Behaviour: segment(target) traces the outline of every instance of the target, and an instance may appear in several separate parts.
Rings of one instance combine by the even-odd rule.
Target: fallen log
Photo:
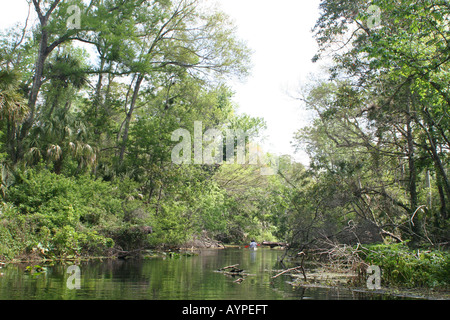
[[[235,268],[240,265],[238,264],[234,264],[236,265],[232,265],[224,267],[220,269],[219,270],[219,271],[223,271],[228,269]]]
[[[226,275],[233,276],[243,276],[246,274],[242,273],[245,271],[242,269],[238,269],[239,264],[234,264],[236,265],[227,266],[217,270],[220,272],[221,272]]]
[[[277,242],[263,241],[261,244],[261,245],[266,246],[270,246],[272,248],[279,246],[280,247],[285,247],[289,244],[281,242]]]
[[[116,248],[113,250],[118,259],[121,259],[126,260],[126,259],[138,257],[142,252],[146,250],[147,249],[138,249],[129,251],[121,250],[117,248]]]
[[[229,276],[240,276],[244,275],[244,270],[238,270],[234,269],[230,271],[224,271],[223,274],[225,274]]]

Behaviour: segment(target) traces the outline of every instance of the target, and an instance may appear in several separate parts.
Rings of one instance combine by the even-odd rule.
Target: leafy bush
[[[149,246],[149,239],[148,232],[137,226],[129,223],[126,223],[119,226],[115,226],[111,228],[104,231],[114,242],[119,249],[129,251],[137,250],[145,248]]]
[[[26,250],[26,248],[35,242],[35,238],[30,231],[32,229],[29,223],[24,219],[20,219],[17,215],[18,213],[16,208],[8,204],[3,203],[0,207],[0,260],[9,260]]]
[[[151,235],[150,240],[151,245],[158,245],[163,244],[176,246],[186,242],[192,232],[191,223],[187,216],[183,215],[185,208],[184,206],[172,203],[162,205],[160,212],[152,217],[152,224],[154,227],[155,233]]]
[[[96,225],[113,215],[122,213],[121,206],[120,193],[118,188],[105,181],[95,180],[88,176],[83,176],[76,178],[70,178],[55,174],[45,170],[40,171],[28,170],[25,174],[21,175],[21,181],[9,189],[7,195],[7,199],[17,207],[22,214],[28,215],[32,214],[41,225],[45,225],[51,228],[58,228],[64,225],[69,225],[76,227],[77,223],[81,222],[92,225]]]
[[[3,240],[0,249],[0,254],[10,259],[22,250],[36,248],[38,244],[52,255],[66,255],[98,253],[112,246],[115,242],[101,234],[101,230],[108,224],[121,224],[123,217],[121,194],[122,190],[108,182],[93,179],[88,176],[73,178],[66,177],[52,173],[46,170],[28,170],[20,175],[15,184],[8,189],[7,198],[9,210],[2,215],[2,224],[0,228],[0,239]],[[10,227],[14,224],[18,224],[18,227]]]
[[[385,245],[383,244],[367,246],[361,251],[361,257],[368,263],[372,265],[378,265],[382,271],[382,281],[387,284],[415,287],[444,287],[450,285],[450,253],[433,250],[413,250],[409,249],[406,243]]]
[[[52,253],[53,253],[59,256],[64,255],[78,255],[84,253],[94,254],[95,253],[100,253],[104,250],[113,246],[114,242],[113,240],[100,235],[95,231],[90,230],[88,231],[80,232],[69,226],[65,226],[62,228],[57,230],[53,236],[52,242]]]

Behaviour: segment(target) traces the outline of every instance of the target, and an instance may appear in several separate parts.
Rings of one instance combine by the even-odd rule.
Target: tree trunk
[[[438,176],[436,180],[437,180],[437,186],[438,188],[441,205],[440,210],[441,218],[444,220],[446,220],[448,216],[447,212],[445,195],[442,185],[441,178]]]
[[[140,87],[144,78],[143,75],[139,75],[136,82],[132,99],[129,109],[126,115],[124,130],[124,132],[122,136],[122,140],[120,149],[119,160],[119,165],[123,165],[124,156],[126,149],[126,145],[128,141],[129,135],[129,130],[132,118],[133,113],[136,106],[137,99],[139,94]]]
[[[41,26],[42,29],[40,42],[39,47],[38,57],[35,64],[35,73],[32,85],[29,96],[28,102],[29,114],[23,123],[20,131],[18,134],[15,155],[16,162],[23,158],[24,149],[23,141],[28,134],[35,120],[36,105],[39,92],[42,85],[42,80],[44,69],[44,65],[47,58],[49,54],[47,50],[48,42],[48,31],[45,30],[46,24],[46,20]]]
[[[434,132],[429,132],[429,130],[427,130],[427,136],[430,143],[429,148],[437,173],[440,177],[442,180],[442,182],[447,198],[450,199],[450,184],[444,167],[437,151],[435,138],[434,140],[432,133]]]
[[[417,188],[416,183],[417,179],[417,175],[415,163],[415,154],[413,137],[412,128],[411,124],[412,124],[411,106],[408,100],[407,124],[406,122],[407,130],[407,142],[408,152],[409,174],[409,182],[408,186],[410,197],[410,206],[411,214],[415,213],[418,205],[417,194]],[[416,213],[411,221],[412,223],[411,229],[417,236],[420,232],[419,217]]]
[[[427,150],[431,157],[433,161],[436,173],[436,179],[439,192],[440,199],[441,205],[441,215],[442,219],[447,219],[446,202],[446,196],[450,201],[450,185],[449,181],[448,176],[440,158],[437,149],[437,142],[435,136],[435,124],[428,111],[426,109],[421,111],[424,115],[426,126],[422,124],[422,127],[426,133],[429,144],[427,146]],[[441,135],[445,141],[448,141],[447,137],[441,131]]]
[[[51,52],[60,44],[64,42],[67,38],[63,37],[58,41],[49,46],[48,44],[49,38],[49,32],[47,29],[47,24],[52,13],[62,0],[54,0],[45,14],[42,11],[40,5],[40,1],[33,0],[33,3],[40,22],[40,26],[41,36],[39,44],[39,50],[35,65],[35,72],[32,85],[30,92],[28,101],[29,115],[22,125],[20,132],[17,136],[15,163],[23,158],[24,152],[23,142],[29,132],[35,121],[36,106],[38,95],[42,85],[42,79],[44,71],[44,66],[47,59]]]

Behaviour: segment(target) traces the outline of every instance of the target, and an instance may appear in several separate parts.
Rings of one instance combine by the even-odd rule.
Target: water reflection
[[[275,279],[271,278],[281,267],[277,261],[282,251],[263,248],[256,251],[242,249],[208,250],[202,251],[198,256],[171,258],[155,258],[143,260],[116,260],[96,261],[81,263],[81,290],[70,290],[67,286],[68,277],[67,270],[68,266],[60,265],[48,266],[46,272],[36,275],[25,272],[25,265],[8,265],[2,270],[3,275],[0,279],[0,299],[64,299],[73,300],[77,299],[142,300],[260,300],[315,299],[362,299],[349,290],[322,288],[294,288],[286,282],[291,279],[287,276],[281,276]],[[241,283],[235,283],[236,278],[217,272],[221,267],[239,264],[239,268],[244,270],[246,275]]]
[[[255,262],[256,260],[256,251],[254,250],[250,250],[250,258],[251,262]]]

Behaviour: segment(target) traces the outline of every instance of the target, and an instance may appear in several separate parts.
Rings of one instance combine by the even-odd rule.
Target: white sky
[[[291,144],[293,134],[307,123],[307,116],[302,110],[299,102],[289,97],[288,92],[296,92],[302,81],[306,81],[309,75],[318,70],[319,66],[311,62],[312,57],[317,53],[317,45],[312,36],[311,30],[319,16],[319,0],[218,0],[223,10],[230,15],[238,27],[238,33],[247,43],[254,52],[253,61],[254,66],[252,74],[245,84],[235,84],[236,95],[235,100],[240,107],[240,111],[256,116],[265,118],[268,126],[268,144],[264,146],[269,151],[279,154],[289,154],[306,165],[308,164],[307,156],[303,153],[295,154]]]
[[[252,73],[245,83],[237,83],[231,84],[236,92],[235,101],[241,111],[253,116],[262,117],[266,120],[268,127],[266,134],[268,138],[264,148],[279,155],[288,154],[307,165],[308,161],[304,154],[295,154],[291,144],[293,134],[299,129],[306,124],[307,118],[299,103],[288,96],[287,91],[296,91],[302,81],[306,81],[309,74],[318,71],[318,66],[310,61],[316,52],[317,46],[312,36],[311,30],[318,17],[319,0],[216,0],[220,6],[234,21],[238,28],[238,36],[247,42],[248,46],[254,51]],[[18,22],[24,23],[28,10],[27,0],[0,0],[0,28],[4,29]]]

